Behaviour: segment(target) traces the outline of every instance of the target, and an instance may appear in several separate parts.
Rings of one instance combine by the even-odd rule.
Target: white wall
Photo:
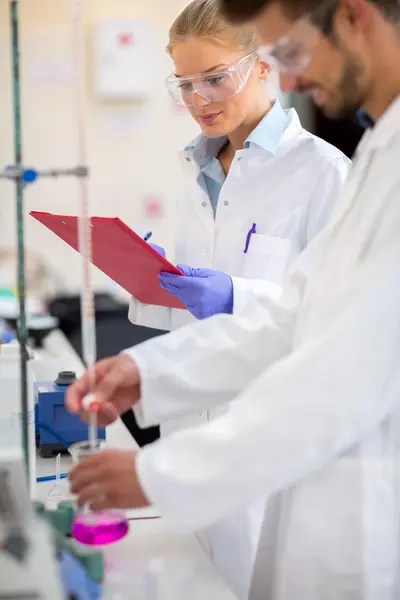
[[[173,68],[164,50],[169,25],[185,4],[186,0],[85,0],[87,57],[87,126],[92,214],[118,216],[140,231],[153,227],[154,241],[171,248],[175,199],[180,189],[180,171],[176,150],[195,135],[196,127],[187,115],[174,109],[164,86],[164,80]],[[22,63],[22,99],[24,163],[38,168],[74,166],[76,162],[76,125],[74,113],[73,91],[68,72],[71,60],[70,0],[20,0]],[[147,102],[139,104],[98,101],[91,88],[91,48],[93,27],[96,22],[107,18],[150,19],[154,27],[154,52],[153,91]],[[10,55],[9,2],[0,0],[0,169],[13,162],[12,113]],[[54,268],[62,271],[66,286],[73,291],[79,288],[80,264],[78,257],[27,215],[26,222],[27,246],[44,255]],[[31,186],[25,193],[26,213],[32,209],[60,213],[76,213],[78,209],[78,190],[76,180],[61,179],[56,181],[42,180]],[[0,179],[0,247],[14,242],[14,185]],[[145,198],[154,196],[163,199],[164,215],[153,224],[144,216],[143,205]],[[107,279],[96,271],[95,280],[97,287],[104,287]]]
[[[154,230],[154,241],[172,250],[175,200],[181,189],[181,174],[176,151],[197,134],[197,127],[184,110],[176,110],[165,88],[164,79],[172,70],[172,64],[165,50],[168,29],[172,21],[189,0],[85,0],[87,107],[87,131],[90,178],[89,184],[92,215],[118,216],[139,232]],[[22,115],[24,163],[39,168],[75,166],[77,161],[77,129],[73,89],[70,72],[72,57],[70,11],[72,0],[20,0],[21,61],[22,71]],[[95,97],[92,84],[93,34],[95,24],[103,19],[150,19],[154,29],[154,67],[152,71],[153,89],[148,101],[140,103],[102,101]],[[67,289],[75,292],[80,286],[80,259],[75,253],[28,215],[29,210],[41,210],[57,213],[78,214],[78,181],[64,178],[55,181],[43,179],[28,188],[25,193],[26,237],[27,248],[46,258],[51,268],[59,272]],[[0,0],[0,170],[13,161],[13,144],[9,10],[9,0]],[[0,180],[0,249],[15,243],[15,204],[14,187],[11,182]],[[164,207],[163,216],[157,220],[146,218],[143,206],[148,197],[161,198]],[[94,281],[98,289],[110,286],[109,280],[94,268]],[[277,76],[272,76],[268,89],[272,96],[276,96]]]

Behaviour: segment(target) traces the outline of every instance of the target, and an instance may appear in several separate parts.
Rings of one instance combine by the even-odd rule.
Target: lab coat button
[[[228,201],[224,201],[224,205],[227,206],[229,205],[229,202]]]
[[[203,207],[206,207],[207,206],[207,202],[205,201],[203,201],[202,204]]]
[[[186,158],[186,161],[191,162],[191,159],[188,155]]]

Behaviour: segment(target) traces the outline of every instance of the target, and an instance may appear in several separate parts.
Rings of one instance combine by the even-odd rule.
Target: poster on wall
[[[152,81],[151,75],[154,50],[152,22],[144,20],[108,20],[99,22],[95,25],[94,40],[94,58],[93,63],[94,67],[93,82],[95,95],[105,100],[143,100],[150,94]]]

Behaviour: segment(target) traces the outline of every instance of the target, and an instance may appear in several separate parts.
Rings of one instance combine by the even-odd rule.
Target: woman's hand
[[[207,269],[194,268],[183,265],[177,265],[179,269],[183,272],[185,276],[181,276],[163,272],[159,276],[162,288],[178,298],[182,301],[190,312],[198,319],[203,319],[212,315],[224,313],[231,314],[233,309],[233,286],[231,277],[224,273]]]

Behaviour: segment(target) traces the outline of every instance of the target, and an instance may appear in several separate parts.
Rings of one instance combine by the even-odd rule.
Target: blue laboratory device
[[[62,371],[54,382],[35,382],[35,418],[37,443],[41,457],[50,457],[55,453],[67,448],[70,444],[88,439],[88,426],[80,419],[79,415],[72,415],[65,408],[64,399],[67,388],[76,378],[75,373],[68,371]],[[98,439],[105,439],[105,429],[98,429]]]

